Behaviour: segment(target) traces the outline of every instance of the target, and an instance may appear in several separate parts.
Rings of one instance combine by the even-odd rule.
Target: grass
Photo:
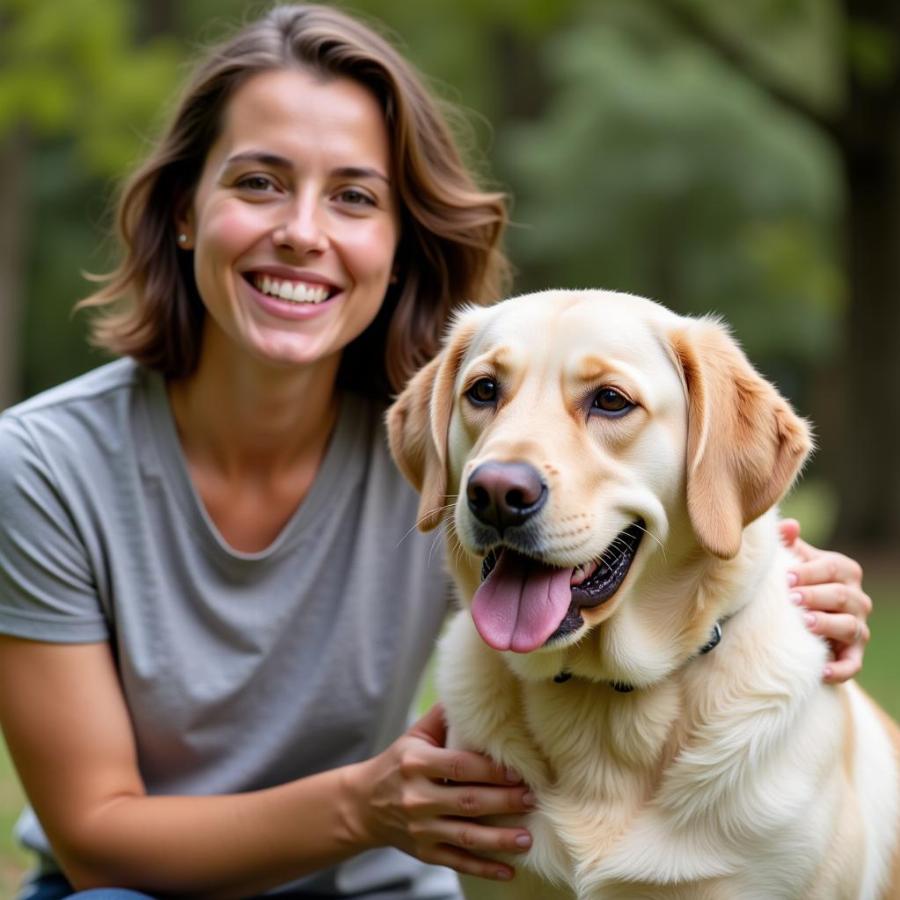
[[[857,681],[896,719],[900,722],[900,573],[892,576],[880,575],[866,578],[866,588],[874,600],[875,608],[870,620],[872,628],[872,639],[867,650],[864,669]],[[2,742],[0,740],[0,899],[13,897],[28,858],[13,842],[12,827],[23,802],[23,795]],[[422,698],[429,696],[430,686],[426,685]]]
[[[12,837],[12,828],[23,802],[23,794],[6,751],[5,745],[0,740],[0,897],[9,898],[14,896],[27,860],[26,853],[16,846]]]
[[[863,669],[857,680],[896,721],[900,722],[900,575],[895,577],[879,576],[866,579],[865,587],[874,600],[874,609],[869,621],[872,633],[872,637],[866,652]]]

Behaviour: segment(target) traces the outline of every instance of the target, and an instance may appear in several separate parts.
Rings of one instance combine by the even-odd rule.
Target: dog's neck
[[[715,622],[707,642],[697,650],[696,654],[688,659],[685,664],[689,664],[694,658],[705,655],[715,649],[721,642],[723,634],[723,625],[738,613],[734,613]],[[608,683],[612,689],[620,693],[629,693],[635,690],[635,685],[620,681],[612,681]],[[573,676],[571,672],[564,669],[553,678],[553,682],[557,684],[563,684],[571,680]]]

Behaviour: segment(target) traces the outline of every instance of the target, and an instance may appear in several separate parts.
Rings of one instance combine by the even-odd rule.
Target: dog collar
[[[727,619],[723,619],[716,622],[711,631],[709,640],[704,645],[700,647],[695,656],[705,655],[712,651],[721,642],[723,634],[722,626]],[[622,693],[633,692],[634,686],[628,683],[620,681],[612,681],[608,684],[616,691]],[[561,670],[553,679],[554,682],[559,684],[564,683],[573,678],[572,673],[567,670]]]

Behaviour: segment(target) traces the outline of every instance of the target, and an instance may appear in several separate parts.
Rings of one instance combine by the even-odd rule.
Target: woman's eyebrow
[[[228,166],[248,162],[258,163],[266,166],[280,168],[292,168],[292,162],[284,157],[271,153],[263,151],[249,151],[236,154],[227,159],[225,165]]]
[[[249,162],[282,169],[293,169],[293,163],[288,159],[277,154],[264,151],[248,151],[233,155],[227,159],[225,165],[230,166]],[[342,166],[332,170],[330,174],[334,176],[349,178],[375,178],[381,180],[390,185],[390,178],[374,167],[360,166]]]
[[[349,166],[347,167],[340,167],[332,170],[332,174],[340,177],[359,178],[375,178],[383,181],[390,185],[390,178],[377,169],[370,167],[365,167]]]

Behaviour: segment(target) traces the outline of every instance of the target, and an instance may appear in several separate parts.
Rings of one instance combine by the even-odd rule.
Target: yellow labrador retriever
[[[821,681],[828,648],[807,630],[787,595],[788,552],[778,542],[775,505],[790,487],[811,446],[808,429],[715,320],[683,318],[648,300],[601,291],[549,291],[467,311],[458,318],[443,352],[413,379],[388,415],[391,444],[402,471],[421,493],[420,527],[433,528],[447,517],[448,560],[465,606],[453,620],[440,649],[438,680],[455,744],[482,751],[520,771],[539,797],[538,810],[526,818],[535,840],[511,884],[466,880],[466,895],[476,898],[612,900],[748,900],[900,897],[898,842],[900,732],[853,683],[831,688]]]

